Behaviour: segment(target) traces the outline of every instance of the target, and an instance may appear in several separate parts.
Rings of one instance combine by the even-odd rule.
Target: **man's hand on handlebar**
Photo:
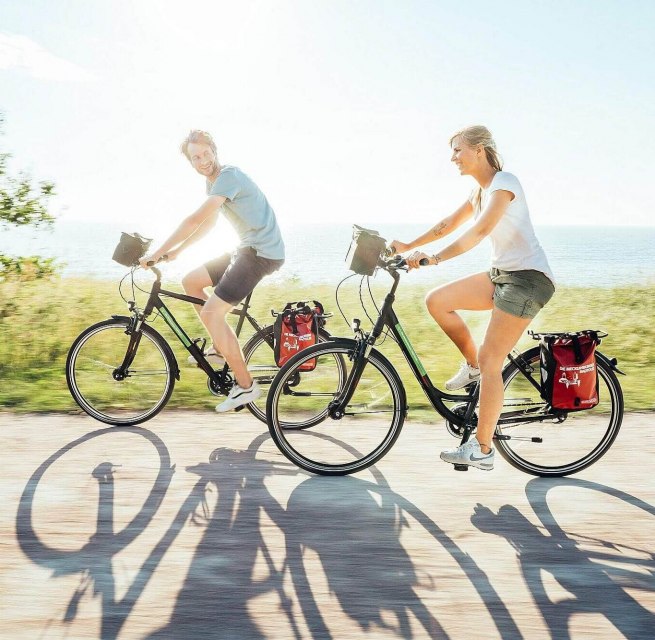
[[[166,261],[170,259],[169,254],[165,254],[161,255],[156,253],[142,257],[139,261],[140,266],[145,269],[148,269],[153,266],[162,261]]]

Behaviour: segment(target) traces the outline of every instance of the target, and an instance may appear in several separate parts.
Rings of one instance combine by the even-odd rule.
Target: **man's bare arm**
[[[184,243],[199,232],[201,233],[193,242],[206,234],[216,221],[220,207],[222,206],[226,199],[224,196],[209,196],[205,202],[193,213],[182,221],[182,222],[169,238],[155,251],[149,257],[150,259],[161,257],[169,251]],[[204,226],[204,230],[200,229]]]

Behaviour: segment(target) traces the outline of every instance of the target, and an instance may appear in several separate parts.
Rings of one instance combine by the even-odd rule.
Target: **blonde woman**
[[[464,362],[455,376],[446,382],[447,390],[456,390],[480,380],[480,403],[476,436],[457,448],[441,452],[441,459],[452,464],[463,464],[491,471],[494,463],[493,434],[503,403],[502,369],[505,358],[541,308],[549,301],[555,291],[554,279],[545,254],[537,239],[532,225],[524,192],[516,176],[502,170],[502,163],[491,134],[485,126],[472,126],[457,132],[451,137],[452,158],[461,175],[471,175],[477,184],[471,195],[454,213],[440,221],[428,231],[408,244],[395,240],[391,243],[397,253],[408,252],[450,234],[472,217],[474,224],[456,240],[436,253],[429,255],[421,251],[414,251],[406,257],[410,268],[417,268],[421,260],[427,258],[430,265],[438,265],[472,249],[488,236],[492,244],[491,269],[436,288],[426,295],[426,305],[431,315],[461,352]],[[493,311],[482,343],[478,349],[467,326],[458,314],[458,310]]]

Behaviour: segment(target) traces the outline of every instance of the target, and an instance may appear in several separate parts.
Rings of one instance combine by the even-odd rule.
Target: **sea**
[[[537,235],[547,255],[558,285],[602,288],[632,285],[655,285],[655,227],[589,226],[536,226]],[[147,237],[157,235],[152,248],[164,239],[171,229],[139,228],[138,224],[85,222],[59,219],[51,228],[0,228],[0,254],[53,256],[59,263],[63,277],[83,277],[106,280],[118,280],[127,272],[126,268],[112,261],[112,255],[122,232],[137,231]],[[287,259],[282,269],[270,277],[273,282],[287,281],[304,285],[319,283],[337,284],[349,274],[346,259],[352,236],[352,224],[301,224],[284,226],[282,230],[286,245]],[[490,257],[490,243],[486,239],[475,249],[438,266],[413,271],[405,277],[413,282],[428,286],[456,279],[488,268]],[[226,223],[164,267],[165,281],[179,282],[184,273],[236,245],[236,238]],[[375,230],[389,241],[395,239],[408,242],[427,230],[430,223],[364,225]],[[449,242],[454,235],[428,246],[428,252],[435,251]]]

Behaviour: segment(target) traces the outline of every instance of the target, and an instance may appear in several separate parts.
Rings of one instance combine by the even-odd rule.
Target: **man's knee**
[[[213,294],[207,301],[200,311],[201,319],[206,320],[225,320],[226,315],[231,311],[234,305],[225,301]]]
[[[185,275],[182,279],[182,286],[187,295],[198,295],[207,287],[212,285],[211,279],[206,269],[202,268],[193,271]]]
[[[184,290],[187,295],[190,295],[197,290],[196,281],[192,274],[186,274],[182,279],[181,283]]]

